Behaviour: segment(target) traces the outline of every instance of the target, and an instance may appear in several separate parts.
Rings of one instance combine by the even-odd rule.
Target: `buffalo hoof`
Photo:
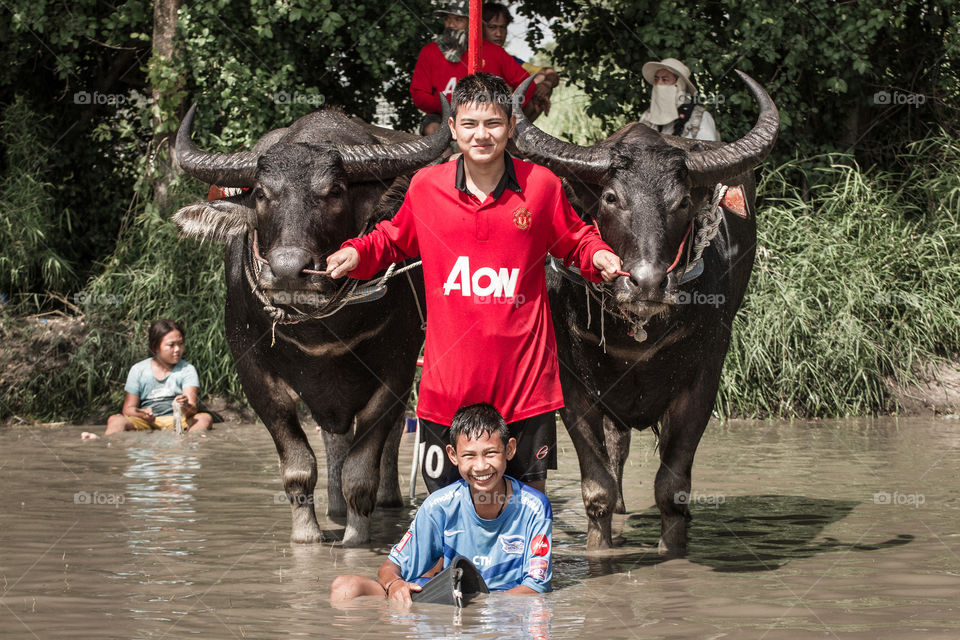
[[[323,535],[318,525],[314,524],[313,527],[294,527],[291,533],[291,540],[293,543],[304,544],[315,544],[323,542]]]
[[[348,514],[346,527],[344,532],[343,541],[343,547],[355,547],[363,545],[369,542],[370,536],[370,518]]]

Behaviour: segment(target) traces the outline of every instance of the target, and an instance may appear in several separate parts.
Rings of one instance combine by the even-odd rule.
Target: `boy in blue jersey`
[[[363,595],[378,595],[402,603],[411,603],[411,595],[459,554],[470,559],[480,572],[490,591],[529,594],[549,592],[552,573],[552,511],[546,495],[504,474],[507,462],[516,452],[516,439],[512,438],[502,416],[489,404],[473,404],[457,411],[450,429],[450,444],[446,448],[448,456],[457,467],[462,479],[429,495],[418,510],[411,526],[380,567],[377,580],[355,575],[340,576],[331,584],[331,600],[340,601]]]

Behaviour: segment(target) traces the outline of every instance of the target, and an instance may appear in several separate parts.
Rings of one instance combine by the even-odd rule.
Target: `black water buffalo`
[[[231,154],[207,153],[198,149],[190,139],[195,104],[181,123],[176,145],[177,161],[187,173],[209,184],[250,188],[240,195],[183,207],[174,218],[182,234],[225,241],[226,334],[246,397],[273,437],[278,453],[284,488],[292,509],[292,539],[297,542],[320,542],[321,536],[312,501],[317,477],[316,459],[295,413],[298,399],[304,402],[322,429],[328,464],[328,514],[346,517],[345,545],[361,544],[369,540],[369,515],[375,506],[401,506],[395,454],[400,435],[399,425],[413,380],[424,333],[413,288],[419,277],[392,279],[384,292],[373,285],[366,288],[366,299],[380,297],[377,301],[343,306],[357,280],[333,281],[321,272],[327,257],[345,240],[359,235],[380,218],[379,201],[392,191],[404,191],[403,175],[427,164],[446,150],[450,135],[446,127],[429,138],[387,132],[329,109],[308,114],[287,127],[267,133],[251,151]],[[377,143],[392,138],[396,144]]]
[[[629,448],[631,429],[653,428],[657,434],[661,464],[655,480],[655,499],[661,514],[660,553],[673,555],[685,552],[692,465],[698,444],[712,412],[735,315],[743,298],[753,265],[757,230],[752,209],[756,187],[752,171],[770,152],[779,130],[779,117],[773,101],[759,84],[738,70],[760,106],[759,119],[751,131],[732,144],[707,143],[661,135],[638,123],[629,124],[607,139],[588,148],[554,139],[526,121],[518,108],[515,142],[525,156],[568,178],[588,218],[596,222],[603,237],[622,259],[630,277],[620,277],[610,287],[586,290],[571,277],[551,277],[549,286],[566,408],[560,412],[575,445],[581,467],[582,490],[588,521],[587,549],[611,547],[611,514],[622,509],[622,472]],[[703,221],[692,223],[701,211],[710,212],[716,184],[742,185],[747,217],[724,213],[714,219],[718,233],[702,252],[702,263],[692,263],[697,241],[704,239]]]

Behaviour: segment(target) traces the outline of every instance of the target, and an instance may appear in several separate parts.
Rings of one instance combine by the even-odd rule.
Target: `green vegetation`
[[[726,415],[840,416],[896,410],[884,379],[912,383],[923,364],[960,354],[960,310],[957,284],[960,280],[960,146],[954,138],[934,137],[913,145],[910,162],[915,168],[907,175],[860,169],[848,155],[795,161],[764,173],[760,189],[758,255],[747,297],[736,320],[717,408]],[[796,185],[811,182],[809,197],[802,195]],[[796,178],[798,172],[806,173],[805,180]]]
[[[36,123],[36,113],[19,97],[4,110],[0,128],[7,164],[19,170],[7,174],[0,184],[0,209],[4,214],[0,219],[0,292],[60,290],[71,283],[73,272],[72,266],[56,248],[60,236],[70,234],[69,211],[58,213],[53,205],[51,193],[53,186],[44,180],[44,149],[39,145],[37,131],[44,123]]]
[[[195,138],[202,147],[218,152],[246,149],[263,134],[323,105],[371,120],[379,96],[397,108],[396,127],[411,130],[419,118],[406,93],[417,53],[438,26],[429,0],[393,4],[335,5],[328,0],[225,0],[180,3],[171,59],[158,57],[152,47],[155,8],[173,0],[38,2],[10,0],[0,7],[0,313],[0,416],[72,421],[118,408],[128,366],[145,355],[145,325],[158,316],[174,316],[188,327],[187,357],[201,372],[203,393],[243,400],[222,329],[223,283],[221,246],[178,240],[169,218],[178,204],[202,198],[206,188],[181,176],[166,194],[167,138],[192,100],[200,102]],[[742,67],[767,87],[781,109],[783,128],[772,161],[760,169],[759,250],[750,290],[737,320],[717,408],[726,415],[837,416],[896,409],[885,381],[910,382],[924,363],[960,354],[957,294],[960,194],[957,0],[783,3],[724,0],[707,3],[526,0],[513,6],[516,12],[563,19],[553,24],[552,63],[568,81],[554,92],[552,114],[537,123],[547,131],[582,144],[594,142],[641,113],[650,93],[639,72],[646,60],[676,55],[690,65],[726,140],[746,131],[755,115],[752,99],[729,70]],[[62,334],[18,320],[25,313],[54,309],[83,318]],[[39,360],[32,371],[10,355],[19,352]]]

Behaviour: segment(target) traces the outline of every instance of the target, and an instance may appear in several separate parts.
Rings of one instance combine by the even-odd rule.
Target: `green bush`
[[[44,158],[46,151],[39,141],[38,131],[43,125],[36,114],[22,97],[18,96],[3,112],[0,124],[6,165],[17,170],[7,172],[0,183],[0,291],[9,299],[20,293],[60,289],[69,285],[74,277],[73,265],[57,250],[58,238],[70,231],[69,212],[57,212],[53,204],[52,185],[45,181]]]
[[[772,170],[761,170],[757,259],[746,298],[736,320],[717,405],[722,415],[841,416],[896,410],[885,379],[903,383],[914,382],[921,365],[960,354],[960,309],[957,298],[960,275],[960,227],[957,220],[960,191],[960,150],[954,138],[934,137],[913,145],[910,162],[915,168],[907,175],[860,169],[849,155],[794,161]],[[808,196],[797,188],[796,173],[804,174],[811,185]]]

